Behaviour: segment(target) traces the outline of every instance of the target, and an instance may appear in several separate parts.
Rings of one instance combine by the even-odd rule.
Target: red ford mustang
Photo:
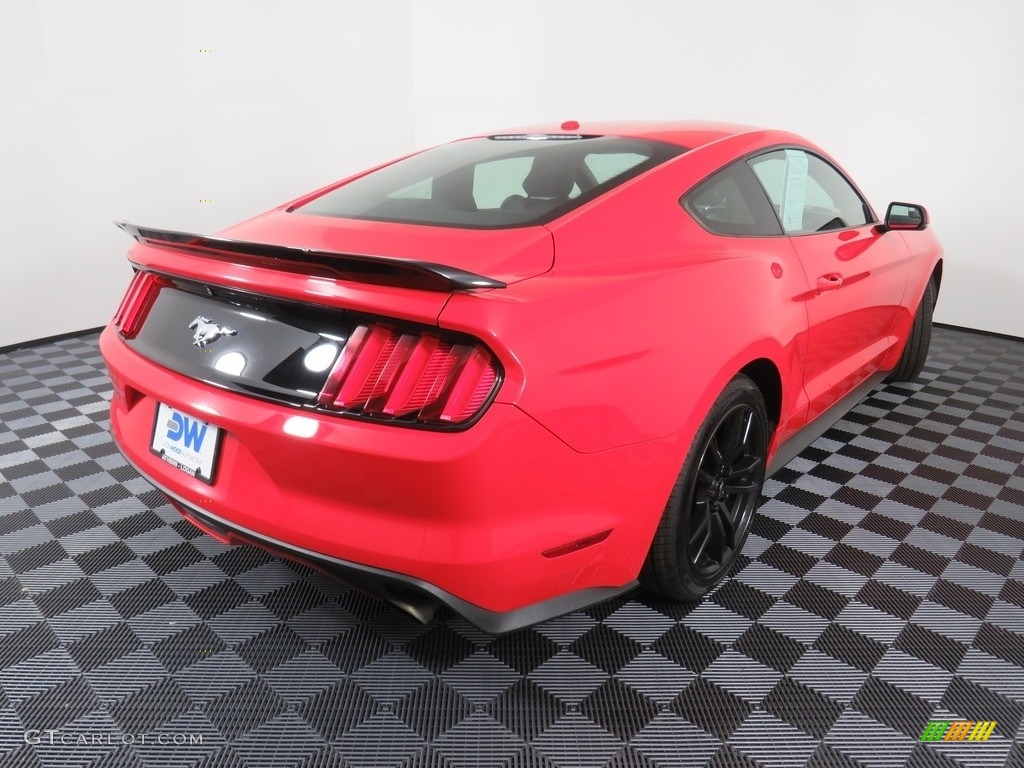
[[[120,224],[139,241],[129,254],[136,275],[100,343],[114,383],[111,428],[123,454],[195,524],[220,540],[252,543],[321,568],[426,620],[443,603],[488,632],[510,631],[643,585],[672,599],[695,600],[725,576],[745,542],[766,475],[786,463],[882,380],[910,380],[923,369],[942,272],[941,250],[920,204],[892,203],[882,221],[843,171],[824,151],[790,133],[710,123],[568,124],[468,138],[406,157],[329,186],[210,237]]]

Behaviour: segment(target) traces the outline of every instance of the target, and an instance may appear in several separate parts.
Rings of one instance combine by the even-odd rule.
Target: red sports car
[[[921,205],[893,202],[882,221],[838,164],[820,149],[792,133],[713,123],[566,124],[471,137],[405,157],[326,187],[210,237],[120,224],[139,241],[128,255],[136,273],[100,344],[114,382],[111,427],[122,452],[190,521],[220,540],[248,542],[319,567],[426,620],[441,603],[490,632],[510,631],[644,585],[672,599],[695,600],[724,577],[745,542],[766,475],[786,463],[882,380],[911,380],[925,363],[943,255]]]

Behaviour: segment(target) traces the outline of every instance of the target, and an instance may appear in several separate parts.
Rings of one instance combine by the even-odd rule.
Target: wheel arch
[[[931,278],[930,278],[935,287],[935,300],[937,301],[939,294],[941,285],[943,270],[943,260],[940,258],[937,262],[932,272]]]
[[[745,365],[739,372],[752,380],[760,391],[764,400],[769,423],[769,432],[773,431],[778,425],[780,421],[782,405],[782,379],[780,371],[774,362],[767,358],[759,358]]]

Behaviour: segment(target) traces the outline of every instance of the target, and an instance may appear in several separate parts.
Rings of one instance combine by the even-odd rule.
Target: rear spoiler
[[[440,291],[505,288],[506,283],[452,267],[426,262],[367,255],[332,252],[206,236],[190,233],[141,227],[125,222],[113,222],[120,228],[140,242],[152,245],[173,247],[195,252],[201,256],[295,272],[319,273],[359,282]]]

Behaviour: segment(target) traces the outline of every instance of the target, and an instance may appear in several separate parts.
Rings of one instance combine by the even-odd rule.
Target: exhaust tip
[[[438,601],[419,591],[404,589],[393,584],[388,584],[384,586],[385,600],[405,612],[423,624],[429,624],[434,618],[440,606]]]

